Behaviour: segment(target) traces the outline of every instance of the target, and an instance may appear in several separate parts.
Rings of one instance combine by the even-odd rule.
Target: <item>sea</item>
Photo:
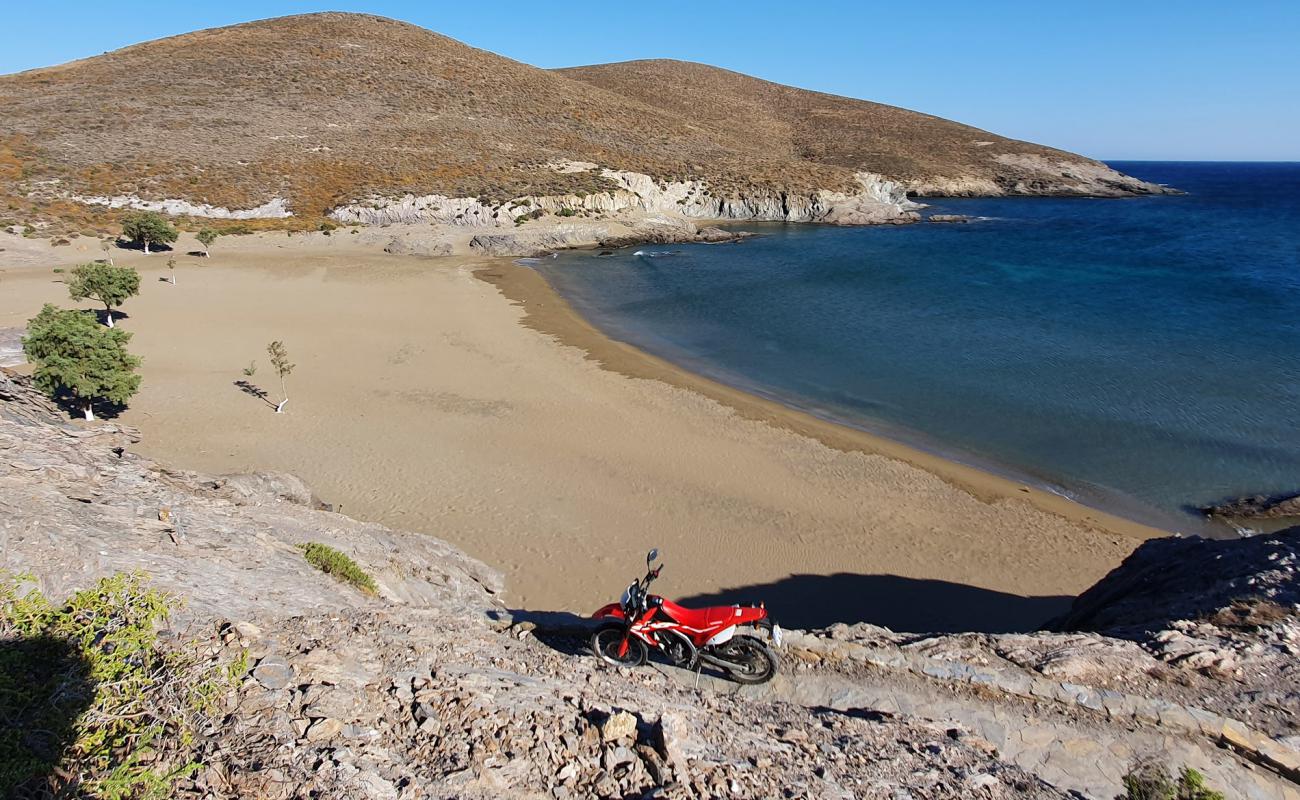
[[[735,244],[642,245],[612,252],[574,251],[535,265],[575,309],[611,336],[729,385],[968,464],[1050,489],[1080,502],[1175,531],[1207,533],[1196,506],[1242,495],[1300,492],[1300,163],[1111,162],[1117,170],[1185,191],[1183,195],[1109,199],[1063,198],[930,199],[922,214],[966,214],[971,222],[859,228],[758,223],[737,226],[760,235]]]

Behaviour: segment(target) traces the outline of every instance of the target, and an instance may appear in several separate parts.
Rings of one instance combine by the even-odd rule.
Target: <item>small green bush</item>
[[[570,217],[577,216],[579,212],[572,208],[565,207],[560,209],[555,214],[560,217]]]
[[[219,698],[232,681],[229,671],[214,661],[197,657],[197,648],[165,644],[157,633],[175,603],[173,598],[148,587],[143,575],[118,573],[56,605],[31,586],[31,577],[0,574],[0,721],[0,796],[79,796],[121,799],[170,797],[173,783],[199,769],[192,757],[195,735],[217,711]]]
[[[377,585],[373,578],[348,556],[340,551],[327,545],[316,542],[310,542],[300,546],[308,563],[326,573],[355,586],[368,594],[374,594],[377,590]]]
[[[1223,793],[1212,790],[1205,785],[1204,777],[1195,769],[1184,767],[1176,780],[1172,777],[1167,768],[1158,763],[1146,762],[1135,766],[1122,778],[1126,793],[1115,800],[1225,800]]]
[[[516,216],[514,219],[515,225],[521,225],[531,220],[539,219],[546,213],[541,209],[536,209],[530,212]]]

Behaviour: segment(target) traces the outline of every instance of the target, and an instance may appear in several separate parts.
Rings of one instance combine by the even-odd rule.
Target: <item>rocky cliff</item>
[[[566,615],[503,607],[499,574],[437,539],[362,523],[329,511],[299,480],[281,475],[208,476],[165,467],[131,453],[135,432],[110,422],[91,427],[72,422],[10,373],[0,370],[0,569],[30,574],[45,595],[58,598],[117,572],[143,570],[152,584],[185,600],[169,620],[168,641],[191,642],[233,668],[234,681],[185,755],[198,766],[175,779],[174,797],[932,797],[1109,797],[1132,760],[1149,757],[1194,766],[1233,797],[1297,798],[1296,699],[1295,532],[1235,547],[1174,541],[1144,549],[1083,600],[1067,625],[1089,631],[991,636],[929,636],[860,625],[791,634],[777,682],[740,691],[734,685],[662,666],[631,670],[604,668],[582,652],[583,620]],[[306,541],[330,544],[349,555],[376,580],[372,595],[314,569],[299,549]],[[1233,632],[1231,659],[1187,659],[1169,630],[1202,641],[1207,627]],[[21,642],[21,629],[0,624],[0,651]],[[1273,604],[1252,617],[1220,615],[1251,602]],[[1211,576],[1218,582],[1208,601],[1190,589]],[[1144,578],[1161,572],[1186,574],[1159,584]]]

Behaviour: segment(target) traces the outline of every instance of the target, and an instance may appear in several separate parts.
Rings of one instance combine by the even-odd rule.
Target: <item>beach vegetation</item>
[[[168,258],[167,265],[169,272],[169,278],[171,285],[176,286],[176,260],[173,256]]]
[[[573,208],[565,207],[560,209],[556,212],[556,216],[563,217],[570,217],[577,216],[579,212]]]
[[[104,304],[106,312],[106,323],[109,328],[114,327],[113,308],[120,306],[130,297],[139,294],[140,274],[132,267],[117,267],[110,263],[91,262],[75,267],[68,285],[71,298],[77,301],[89,299]]]
[[[156,212],[147,211],[128,214],[122,218],[122,234],[130,241],[140,244],[147,255],[150,251],[150,245],[176,242],[178,232],[163,215]]]
[[[1122,778],[1125,793],[1116,800],[1225,800],[1223,793],[1210,789],[1206,784],[1203,775],[1191,767],[1184,767],[1175,779],[1165,766],[1156,762],[1146,761],[1135,766]]]
[[[145,575],[118,573],[60,602],[53,602],[35,587],[31,575],[0,575],[0,716],[6,723],[0,730],[0,796],[23,796],[129,798],[164,798],[172,795],[174,783],[199,770],[192,753],[197,734],[219,710],[220,699],[233,682],[230,670],[185,641],[158,636],[177,600],[148,586]]]
[[[110,239],[106,238],[100,241],[100,248],[105,255],[108,264],[113,265],[114,261],[112,252],[115,246],[115,245]]]
[[[334,548],[319,542],[309,542],[300,546],[308,563],[325,573],[355,586],[367,594],[374,594],[377,590],[377,585],[374,579],[352,559],[344,553]]]
[[[199,243],[203,248],[203,253],[205,257],[210,257],[210,246],[221,234],[214,229],[205,227],[198,231],[196,238]]]
[[[289,400],[286,385],[286,377],[291,374],[296,365],[290,361],[283,343],[277,340],[270,343],[267,348],[268,355],[272,366],[280,382],[282,399],[276,406],[275,413],[282,413],[284,407]]]
[[[140,376],[134,373],[141,360],[126,350],[132,334],[101,326],[85,312],[58,308],[47,303],[37,316],[28,322],[28,334],[22,341],[25,355],[34,365],[33,384],[53,399],[70,403],[82,411],[86,420],[94,420],[94,406],[99,401],[123,406],[139,388]]]
[[[242,369],[242,374],[247,377],[252,377],[256,374],[257,368],[257,364],[256,360],[251,360],[247,366]]]

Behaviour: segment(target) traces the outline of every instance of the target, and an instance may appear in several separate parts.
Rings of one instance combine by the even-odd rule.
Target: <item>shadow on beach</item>
[[[1069,609],[1073,596],[1027,597],[944,581],[908,578],[894,575],[869,575],[838,573],[829,575],[798,574],[775,582],[727,589],[714,593],[681,598],[680,604],[693,607],[764,601],[776,622],[787,627],[805,629],[821,628],[837,623],[867,622],[897,631],[936,633],[963,632],[1001,633],[1034,630]]]

